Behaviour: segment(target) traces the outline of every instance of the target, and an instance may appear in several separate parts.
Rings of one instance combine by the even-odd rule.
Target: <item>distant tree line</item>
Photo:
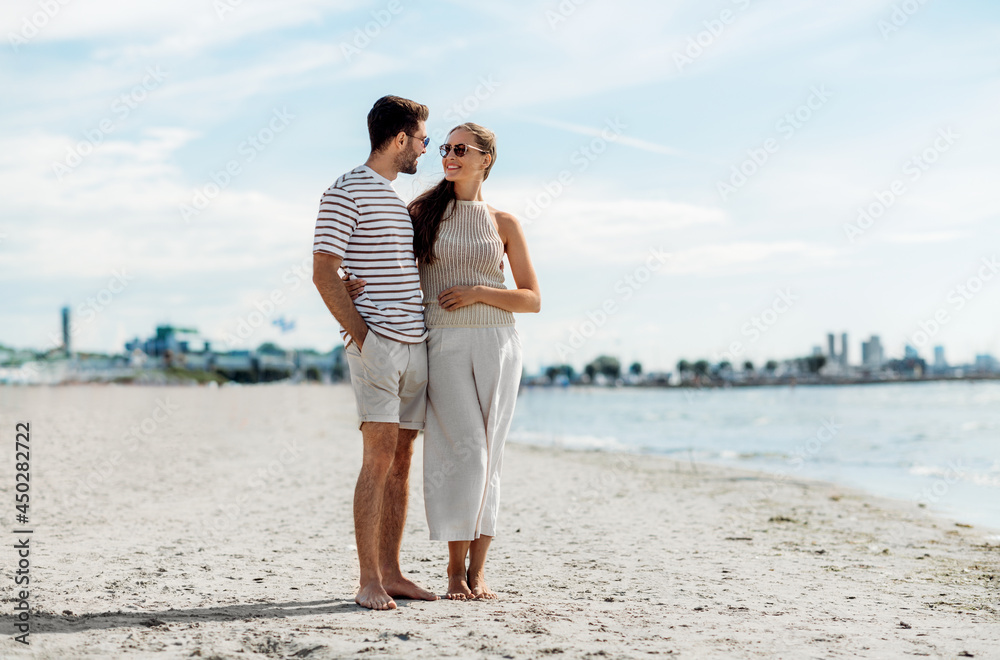
[[[622,377],[622,365],[617,357],[603,355],[596,358],[584,367],[583,374],[588,380],[593,381],[599,374],[614,381]],[[551,383],[562,377],[571,382],[579,381],[579,376],[571,365],[564,364],[550,366],[545,369],[545,375]],[[627,373],[633,376],[642,376],[643,368],[640,362],[633,362],[628,368]]]
[[[707,360],[702,359],[692,362],[682,358],[677,364],[677,370],[682,379],[686,376],[692,376],[709,377],[731,372],[735,369],[730,361],[722,361],[714,365]],[[789,360],[786,362],[793,365],[797,371],[804,373],[817,374],[825,365],[828,359],[822,355],[813,355]],[[767,375],[773,375],[780,365],[776,360],[768,360],[765,364],[763,370]],[[758,372],[753,362],[748,360],[743,363],[743,371],[751,374]]]

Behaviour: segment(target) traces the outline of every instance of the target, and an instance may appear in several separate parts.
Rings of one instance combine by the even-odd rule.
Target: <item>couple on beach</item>
[[[363,436],[363,459],[354,499],[355,532],[360,568],[360,587],[355,600],[361,606],[377,610],[396,609],[393,597],[436,601],[437,596],[404,577],[398,562],[407,508],[409,468],[415,438],[424,430],[424,500],[431,540],[448,541],[448,599],[497,598],[485,582],[485,559],[496,529],[503,448],[512,419],[521,373],[521,346],[512,314],[540,310],[540,290],[520,224],[513,216],[485,204],[480,190],[497,157],[494,133],[470,122],[453,127],[440,151],[445,178],[406,206],[390,185],[399,173],[413,174],[428,144],[428,107],[393,95],[378,99],[367,116],[371,151],[365,164],[341,176],[322,196],[314,237],[314,283],[341,328]],[[505,289],[502,260],[506,254],[517,289]]]

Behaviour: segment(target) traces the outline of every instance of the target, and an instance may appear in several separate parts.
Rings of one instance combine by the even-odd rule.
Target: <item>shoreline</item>
[[[500,602],[400,602],[396,611],[375,613],[352,604],[357,574],[350,503],[361,455],[351,388],[86,387],[17,390],[0,402],[0,414],[33,422],[33,493],[38,493],[32,572],[34,619],[29,650],[5,636],[0,642],[3,657],[102,657],[335,658],[350,655],[381,657],[647,657],[652,654],[731,658],[958,656],[990,657],[1000,645],[1000,546],[977,529],[863,491],[798,477],[778,481],[760,472],[655,456],[548,448],[512,443],[506,451],[500,525],[486,569]],[[401,558],[405,573],[437,593],[445,592],[446,544],[428,541],[421,494],[420,440],[411,471],[409,513]],[[158,404],[171,412],[143,435]],[[0,488],[12,482],[12,467],[5,464]]]
[[[777,482],[799,482],[833,490],[851,491],[856,497],[880,501],[885,506],[909,512],[917,511],[943,523],[978,529],[994,541],[1000,542],[1000,525],[963,522],[960,514],[947,508],[929,507],[905,498],[879,493],[860,486],[844,483],[831,479],[817,478],[805,475],[795,475],[784,472],[772,472],[765,469],[737,466],[721,462],[716,463],[699,459],[684,459],[675,457],[672,453],[640,448],[633,449],[617,446],[613,448],[601,447],[575,447],[567,445],[534,443],[529,441],[509,440],[509,445],[550,450],[569,454],[578,453],[593,453],[615,455],[637,459],[660,459],[668,461],[679,469],[686,467],[692,471],[718,469],[744,474],[745,478]]]
[[[951,382],[1000,382],[1000,372],[971,371],[960,375],[933,374],[916,376],[896,375],[892,377],[825,375],[802,373],[763,377],[756,375],[749,377],[692,376],[676,384],[662,377],[663,373],[653,372],[654,380],[638,380],[641,376],[620,376],[616,379],[598,373],[601,382],[551,382],[541,375],[522,377],[521,388],[563,389],[568,388],[600,388],[609,389],[632,388],[679,390],[703,390],[736,388],[875,385]],[[49,371],[72,364],[73,360],[65,359],[36,363],[25,373],[25,364],[14,366],[0,366],[0,386],[57,386],[103,384],[145,386],[209,385],[226,385],[305,384],[301,373],[294,377],[276,378],[258,381],[227,378],[222,372],[198,367],[175,366],[169,367],[120,367],[85,370],[58,377],[50,373],[51,379],[41,379],[37,364]],[[317,381],[316,384],[338,384],[337,381],[327,382]]]
[[[848,493],[857,499],[867,499],[876,502],[882,507],[909,513],[915,512],[944,524],[976,529],[1000,543],[1000,525],[970,524],[962,521],[960,516],[943,509],[922,506],[918,503],[899,497],[878,493],[862,487],[841,483],[834,480],[771,472],[767,470],[706,461],[699,459],[686,459],[676,458],[666,453],[640,449],[630,450],[626,448],[576,447],[538,444],[510,439],[507,446],[514,445],[526,448],[548,450],[557,453],[570,455],[578,453],[606,454],[632,464],[645,459],[662,460],[668,462],[674,472],[690,471],[694,474],[719,470],[736,473],[741,479],[765,482],[800,484],[804,486]]]
[[[876,385],[935,383],[946,382],[969,382],[973,383],[1000,381],[1000,374],[973,374],[959,377],[947,376],[925,376],[913,378],[888,378],[884,379],[846,378],[795,376],[783,377],[771,380],[742,381],[738,380],[710,379],[703,383],[695,383],[687,382],[678,384],[658,383],[615,384],[573,383],[564,384],[523,382],[521,387],[549,389],[582,388],[620,389],[632,387],[648,389],[689,390],[771,387],[797,387]]]
[[[903,386],[882,389],[815,387],[804,389],[715,389],[670,391],[626,388],[528,389],[522,395],[511,441],[581,450],[619,451],[763,472],[771,475],[823,480],[912,504],[967,523],[1000,529],[998,455],[991,431],[1000,421],[992,402],[1000,402],[998,385],[929,384],[915,388]]]

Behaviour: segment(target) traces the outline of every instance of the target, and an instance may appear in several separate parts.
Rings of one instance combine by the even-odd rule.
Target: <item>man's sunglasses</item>
[[[430,141],[430,137],[426,137],[422,139],[423,148],[424,147],[425,149],[428,145]],[[408,136],[416,139],[421,140],[421,138],[408,134],[407,133]]]
[[[477,147],[466,144],[459,144],[455,145],[445,144],[439,147],[441,157],[447,157],[450,151],[454,149],[455,156],[460,158],[465,156],[467,149],[473,149],[485,154],[487,152]]]

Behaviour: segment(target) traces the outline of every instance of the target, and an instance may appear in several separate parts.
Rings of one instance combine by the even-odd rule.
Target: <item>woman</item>
[[[485,582],[485,558],[496,530],[503,449],[512,419],[521,373],[521,348],[512,313],[540,311],[540,291],[521,226],[511,214],[499,211],[484,202],[480,191],[497,157],[494,133],[472,122],[454,128],[440,149],[445,179],[410,202],[409,209],[414,228],[414,249],[418,263],[425,308],[428,366],[427,413],[424,435],[424,496],[431,539],[449,542],[448,599],[497,598]],[[517,289],[505,289],[502,261],[506,254]],[[363,286],[363,280],[354,280],[352,295]]]

